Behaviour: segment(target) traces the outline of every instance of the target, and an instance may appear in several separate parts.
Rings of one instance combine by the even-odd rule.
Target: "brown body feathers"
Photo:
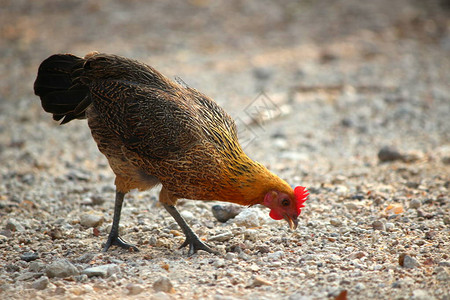
[[[113,55],[93,53],[83,58],[65,54],[51,56],[41,64],[35,86],[35,93],[41,97],[43,108],[53,114],[54,118],[65,123],[73,119],[87,118],[90,129],[99,149],[107,158],[111,167],[116,175],[116,185],[118,190],[123,193],[135,188],[143,190],[148,189],[160,183],[164,186],[159,201],[174,205],[178,198],[227,201],[245,205],[261,203],[266,193],[273,189],[292,194],[292,187],[258,163],[250,159],[243,151],[238,141],[236,126],[231,117],[211,99],[194,89],[175,83],[151,67],[133,60]]]

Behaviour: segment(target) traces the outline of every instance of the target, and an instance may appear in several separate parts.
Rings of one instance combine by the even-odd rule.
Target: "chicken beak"
[[[298,224],[298,219],[296,218],[294,219],[289,216],[286,215],[284,219],[287,221],[291,230],[295,230],[297,228]]]

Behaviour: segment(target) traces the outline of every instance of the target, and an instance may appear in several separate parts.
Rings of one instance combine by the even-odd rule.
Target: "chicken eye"
[[[284,198],[283,200],[282,198],[281,205],[285,207],[290,205],[290,200],[286,198]]]

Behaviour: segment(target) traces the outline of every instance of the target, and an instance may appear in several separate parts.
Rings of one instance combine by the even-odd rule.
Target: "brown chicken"
[[[151,67],[136,61],[118,56],[93,52],[82,58],[69,54],[53,55],[41,63],[34,86],[35,94],[39,96],[44,110],[53,114],[53,118],[63,124],[75,119],[86,119],[99,149],[106,157],[115,175],[116,195],[112,229],[103,250],[107,251],[111,245],[133,250],[137,248],[121,239],[118,234],[118,230],[122,205],[126,193],[133,189],[147,190],[161,183],[159,200],[180,226],[187,238],[181,247],[189,245],[189,256],[200,250],[214,252],[209,246],[202,242],[186,223],[176,208],[177,199],[216,200],[246,205],[262,204],[271,209],[270,216],[275,219],[286,219],[293,230],[297,227],[299,214],[308,195],[306,188],[298,187],[294,190],[284,181],[266,169],[263,165],[252,160],[244,153],[238,141],[236,126],[231,117],[211,99],[194,89],[175,83]]]

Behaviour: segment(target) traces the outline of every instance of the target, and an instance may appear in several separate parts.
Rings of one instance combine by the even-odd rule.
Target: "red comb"
[[[298,186],[294,189],[294,193],[297,203],[297,208],[298,214],[299,216],[301,212],[301,208],[304,207],[303,203],[307,200],[309,195],[309,191],[304,187],[300,186]]]

